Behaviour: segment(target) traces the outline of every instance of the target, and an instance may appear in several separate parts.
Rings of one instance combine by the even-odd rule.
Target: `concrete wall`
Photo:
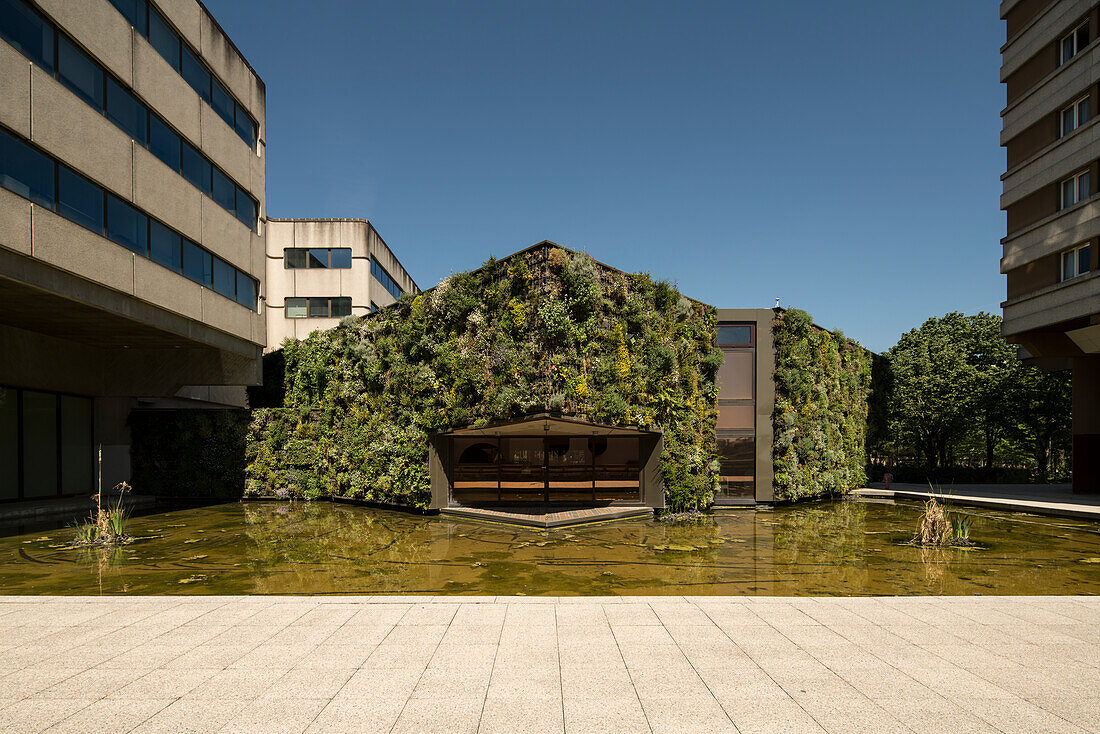
[[[367,219],[272,219],[268,223],[266,279],[267,285],[267,309],[268,351],[277,349],[286,338],[302,339],[314,330],[332,328],[340,321],[335,318],[285,318],[285,299],[295,297],[352,297],[352,315],[364,315],[370,312],[372,302],[381,309],[396,300],[371,274],[371,256],[375,257],[405,291],[414,292],[420,290]],[[285,267],[285,248],[351,248],[353,266],[349,269],[289,269]]]

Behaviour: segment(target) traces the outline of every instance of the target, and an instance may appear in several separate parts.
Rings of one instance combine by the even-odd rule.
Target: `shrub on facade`
[[[829,332],[814,326],[811,317],[804,311],[793,309],[778,313],[773,325],[776,360],[776,403],[773,415],[774,439],[775,500],[784,501],[843,493],[866,482],[866,434],[872,371],[871,353],[839,332]]]
[[[403,296],[397,304],[366,317],[345,319],[338,327],[285,343],[280,358],[285,363],[282,406],[255,410],[249,432],[247,495],[262,495],[280,490],[305,498],[334,495],[424,509],[429,504],[428,435],[435,432],[508,420],[544,410],[599,423],[655,429],[665,434],[662,467],[668,508],[680,511],[709,505],[717,485],[716,439],[717,395],[715,376],[722,356],[715,346],[716,309],[683,297],[674,285],[599,265],[591,257],[546,244],[450,277],[426,293]]]
[[[131,480],[136,492],[185,499],[238,499],[244,489],[246,441],[250,413],[244,410],[185,410],[132,411],[129,420],[132,438],[131,453]]]

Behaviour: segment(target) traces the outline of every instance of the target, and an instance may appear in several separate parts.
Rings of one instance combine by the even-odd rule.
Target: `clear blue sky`
[[[1005,289],[997,268],[1004,220],[998,202],[1004,155],[997,138],[1004,93],[997,76],[1003,31],[995,0],[927,0],[918,4],[871,0],[597,2],[508,0],[472,1],[204,0],[267,84],[267,211],[274,217],[362,217],[370,219],[422,288],[446,276],[546,239],[587,252],[610,265],[674,280],[686,294],[721,307],[767,307],[778,297],[881,352],[928,317],[951,310],[997,312]]]

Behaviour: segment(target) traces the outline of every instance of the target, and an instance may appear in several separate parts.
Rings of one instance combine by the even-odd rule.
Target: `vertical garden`
[[[723,356],[715,346],[716,309],[685,297],[670,283],[609,268],[584,255],[545,243],[500,260],[491,260],[477,270],[452,275],[430,291],[403,297],[397,304],[367,317],[346,319],[339,326],[284,345],[282,379],[266,386],[266,406],[254,410],[247,443],[246,494],[312,498],[331,495],[423,509],[429,504],[428,434],[549,411],[598,423],[660,430],[664,435],[662,470],[667,506],[674,511],[704,507],[711,503],[719,476],[716,458],[717,372]]]

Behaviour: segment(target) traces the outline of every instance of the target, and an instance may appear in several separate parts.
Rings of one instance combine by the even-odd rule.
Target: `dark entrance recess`
[[[641,502],[641,440],[634,436],[524,436],[499,437],[454,437],[452,499],[460,504],[534,502]]]

